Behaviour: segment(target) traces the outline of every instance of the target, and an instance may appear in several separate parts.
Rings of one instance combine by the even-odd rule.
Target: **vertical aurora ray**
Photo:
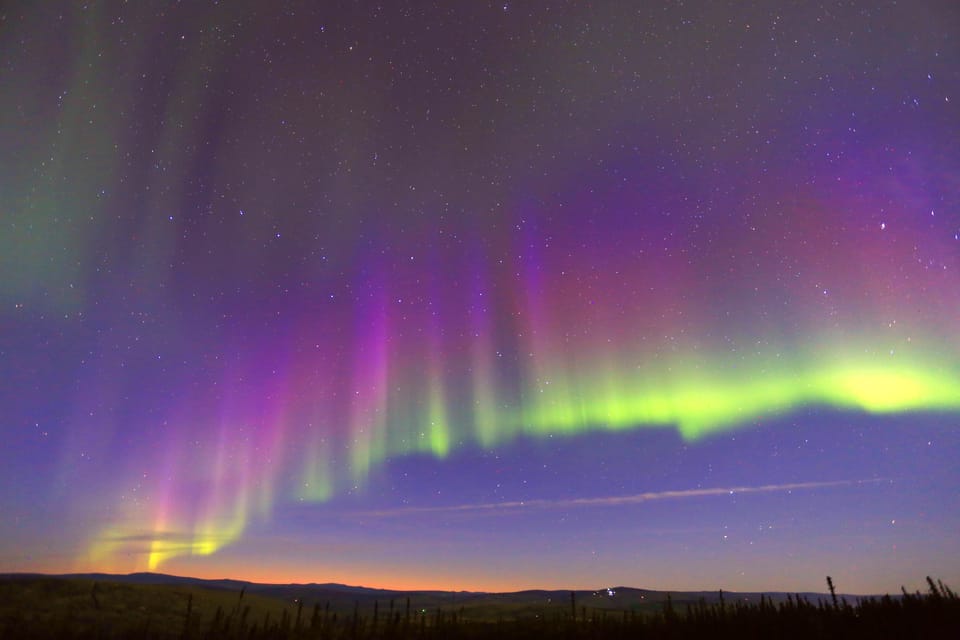
[[[445,369],[446,363],[443,350],[445,312],[439,295],[435,290],[429,298],[426,343],[426,359],[427,383],[426,396],[423,403],[426,408],[425,422],[424,426],[427,449],[436,457],[443,458],[449,453],[451,446],[451,428],[447,405],[448,399],[446,389],[447,385]]]
[[[470,388],[471,410],[474,438],[482,447],[489,448],[495,444],[500,423],[496,382],[495,356],[489,307],[494,303],[481,275],[477,272],[473,279],[472,297],[469,310],[471,335],[470,344]]]
[[[426,448],[436,456],[442,458],[446,456],[450,450],[451,442],[449,419],[446,404],[447,400],[442,370],[439,364],[441,360],[434,350],[435,346],[431,349],[431,356],[428,360],[429,368],[426,397],[426,413],[424,421]]]
[[[545,272],[550,270],[550,265],[545,264],[542,245],[548,242],[524,217],[525,228],[519,238],[518,254],[522,256],[519,267],[523,272],[518,299],[523,320],[520,331],[524,338],[520,355],[527,362],[522,366],[527,372],[524,378],[522,402],[523,417],[520,421],[520,428],[534,432],[539,431],[535,415],[554,415],[553,428],[563,430],[566,425],[572,425],[577,422],[576,393],[569,385],[567,354],[560,348],[554,335],[560,325],[554,317],[554,311],[549,302]]]
[[[369,474],[372,466],[382,461],[387,454],[388,397],[390,332],[384,291],[381,284],[372,287],[372,301],[361,301],[356,325],[359,333],[357,351],[351,361],[354,367],[354,375],[351,388],[349,426],[350,475],[353,482],[362,482]]]
[[[324,502],[334,496],[334,486],[333,457],[332,448],[328,439],[326,425],[323,418],[316,418],[305,420],[304,427],[308,433],[307,438],[307,445],[302,463],[303,470],[299,487],[298,498],[313,502]]]

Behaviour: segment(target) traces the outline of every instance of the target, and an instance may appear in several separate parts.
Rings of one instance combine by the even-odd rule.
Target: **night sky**
[[[627,585],[663,589],[820,590],[830,574],[843,592],[877,593],[921,586],[926,574],[960,586],[960,5],[955,0],[903,2],[361,2],[6,2],[0,15],[0,571],[149,571],[277,582],[340,582],[377,587],[499,590]]]

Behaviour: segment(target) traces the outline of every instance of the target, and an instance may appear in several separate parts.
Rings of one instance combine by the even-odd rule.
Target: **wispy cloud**
[[[728,496],[814,490],[837,487],[879,483],[882,479],[869,479],[865,480],[850,480],[741,486],[685,489],[642,493],[629,495],[583,498],[551,499],[537,499],[531,500],[465,504],[433,507],[405,507],[361,512],[356,515],[387,518],[430,513],[486,513],[504,511],[539,509],[571,509],[583,507],[611,507],[642,504],[647,502],[716,496]]]

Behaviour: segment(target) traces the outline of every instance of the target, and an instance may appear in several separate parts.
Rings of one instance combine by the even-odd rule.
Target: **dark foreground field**
[[[63,577],[12,575],[0,576],[0,639],[220,639],[422,639],[541,638],[573,639],[664,638],[795,638],[799,639],[918,638],[944,639],[960,637],[960,599],[949,587],[928,578],[929,592],[865,598],[810,594],[727,594],[715,592],[673,594],[633,589],[591,592],[531,591],[507,594],[432,592],[403,593],[332,585],[260,585],[229,581],[203,581],[162,576]]]

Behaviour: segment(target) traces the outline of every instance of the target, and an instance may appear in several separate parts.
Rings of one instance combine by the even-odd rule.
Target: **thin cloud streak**
[[[487,513],[491,512],[524,509],[556,509],[586,507],[609,507],[642,504],[646,502],[715,496],[788,492],[795,490],[813,490],[836,487],[880,483],[883,479],[791,483],[767,485],[704,488],[650,492],[621,496],[548,500],[542,499],[488,503],[465,504],[434,507],[410,507],[359,512],[355,515],[385,518],[430,513]]]

